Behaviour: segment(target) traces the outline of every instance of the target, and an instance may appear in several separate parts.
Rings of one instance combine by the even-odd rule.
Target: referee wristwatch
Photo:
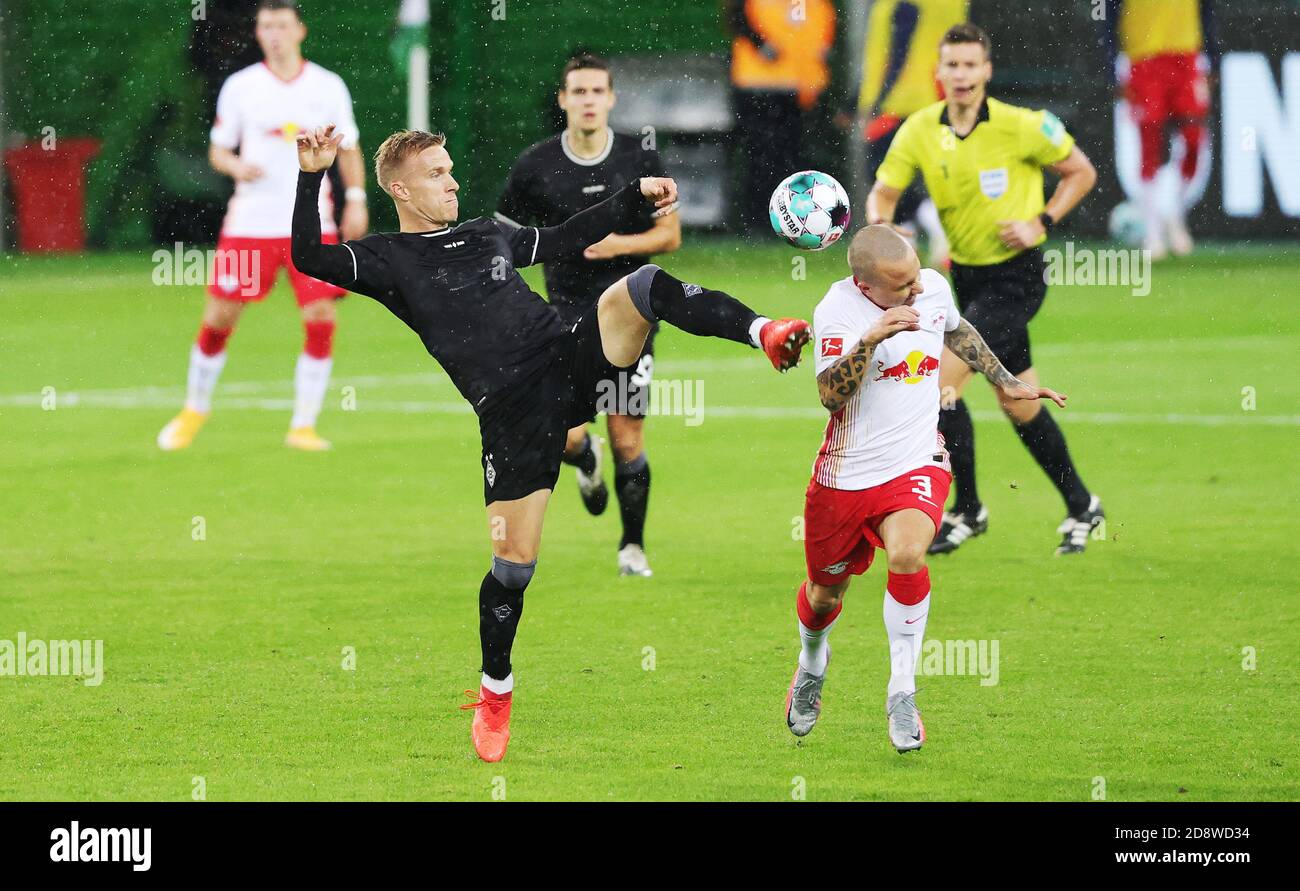
[[[1056,220],[1048,213],[1045,211],[1038,215],[1038,219],[1043,227],[1045,233],[1050,233],[1056,222]]]

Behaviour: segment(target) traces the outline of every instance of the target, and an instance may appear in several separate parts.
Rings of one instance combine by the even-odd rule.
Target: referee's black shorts
[[[619,368],[605,360],[595,306],[568,324],[569,331],[555,343],[553,360],[541,371],[495,394],[479,416],[481,437],[485,504],[518,499],[541,489],[553,489],[557,481],[568,430],[593,419],[611,398],[619,399],[638,365]]]
[[[983,337],[991,350],[1011,373],[1018,375],[1032,366],[1028,325],[1042,305],[1047,288],[1044,276],[1044,261],[1039,248],[1032,248],[1004,262],[985,266],[968,266],[953,262],[951,269],[953,285],[958,308],[962,315]]]

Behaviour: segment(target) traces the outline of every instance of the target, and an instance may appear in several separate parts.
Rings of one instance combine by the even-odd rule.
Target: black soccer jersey
[[[519,226],[553,226],[598,203],[640,177],[665,175],[658,152],[642,148],[641,138],[609,131],[605,152],[593,159],[580,159],[568,149],[567,131],[536,144],[521,154],[511,172],[498,203],[496,219]],[[648,262],[646,256],[623,256],[610,260],[586,261],[581,250],[546,261],[543,271],[550,302],[585,309],[592,305],[609,285]],[[652,228],[654,207],[647,203],[644,210],[615,231],[621,234],[638,234]]]
[[[317,200],[322,173],[300,173],[293,218],[292,261],[301,272],[376,299],[419,335],[429,353],[440,363],[462,395],[481,413],[496,395],[520,380],[538,373],[554,359],[554,346],[567,329],[556,310],[524,282],[515,269],[571,253],[603,238],[622,222],[652,206],[634,182],[612,194],[607,200],[555,226],[520,228],[480,218],[431,232],[375,234],[339,245],[321,245]]]

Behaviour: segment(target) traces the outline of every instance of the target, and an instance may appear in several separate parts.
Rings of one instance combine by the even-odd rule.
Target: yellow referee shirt
[[[1031,219],[1042,213],[1045,205],[1042,168],[1066,159],[1075,141],[1052,112],[1016,107],[988,97],[980,111],[977,124],[965,138],[958,138],[949,124],[945,101],[936,102],[914,113],[901,125],[875,177],[887,186],[902,191],[911,183],[918,169],[937,208],[955,263],[977,266],[990,265],[1010,260],[1019,252],[1002,244],[998,236],[1001,221]]]

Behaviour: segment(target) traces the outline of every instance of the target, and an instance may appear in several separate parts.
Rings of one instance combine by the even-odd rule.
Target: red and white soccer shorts
[[[1198,67],[1198,58],[1196,53],[1170,53],[1150,57],[1131,64],[1127,95],[1136,124],[1162,128],[1171,122],[1200,120],[1209,113],[1209,93],[1206,77]]]
[[[280,269],[286,267],[298,305],[302,307],[317,300],[338,298],[347,293],[344,289],[303,274],[291,262],[291,238],[255,238],[223,236],[219,238],[207,293],[218,298],[241,302],[260,302],[272,288]],[[322,234],[321,243],[338,244],[338,234]]]
[[[885,546],[879,534],[880,523],[887,515],[910,508],[918,509],[928,515],[938,530],[952,478],[947,470],[938,466],[926,466],[906,473],[877,486],[861,490],[845,490],[826,487],[813,480],[807,489],[805,503],[805,554],[809,578],[818,585],[831,586],[841,583],[850,576],[865,573],[873,560],[875,548]]]

